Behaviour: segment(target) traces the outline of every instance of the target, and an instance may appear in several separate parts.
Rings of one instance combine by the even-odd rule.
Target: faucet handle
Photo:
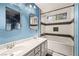
[[[15,45],[15,42],[12,42],[12,47],[16,46]]]
[[[6,48],[9,49],[9,45],[7,44]]]
[[[7,47],[5,48],[9,49],[13,48],[15,46],[15,42],[11,42],[13,43],[7,44]]]

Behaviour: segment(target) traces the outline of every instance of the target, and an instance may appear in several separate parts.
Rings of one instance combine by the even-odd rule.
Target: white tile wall
[[[70,38],[65,37],[53,36],[46,36],[48,35],[42,37],[46,37],[48,40],[48,49],[50,49],[63,54],[68,55],[73,55],[73,51],[74,41]],[[49,22],[53,23],[66,22],[71,21],[74,17],[74,7],[69,7],[71,8],[67,8],[53,12],[45,14],[42,15],[42,17],[41,22],[46,23],[51,23]],[[70,24],[64,25],[58,25],[44,26],[42,25],[41,29],[42,27],[41,32],[42,33],[48,33],[61,34],[68,34],[74,36],[74,23]],[[67,12],[67,19],[59,20],[51,20],[50,22],[46,19],[48,15],[53,15],[62,13],[66,12]],[[59,29],[59,31],[58,32],[54,32],[53,29],[53,27],[58,27]],[[55,53],[54,53],[54,55],[59,55]]]

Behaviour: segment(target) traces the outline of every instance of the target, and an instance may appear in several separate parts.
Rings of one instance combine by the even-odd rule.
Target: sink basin
[[[22,53],[22,52],[24,48],[24,46],[17,46],[19,47],[15,47],[11,49],[8,49],[4,51],[0,54],[0,56],[14,56],[20,53]]]
[[[1,56],[13,56],[13,54],[9,52],[5,52],[1,54],[0,55]]]

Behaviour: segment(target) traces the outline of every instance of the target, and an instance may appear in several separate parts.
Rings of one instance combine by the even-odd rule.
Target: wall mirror
[[[18,12],[10,8],[6,7],[6,30],[10,31],[16,29],[20,29],[21,27],[20,16],[20,12]]]
[[[30,14],[29,19],[29,26],[31,30],[36,31],[38,30],[38,17],[33,14]]]

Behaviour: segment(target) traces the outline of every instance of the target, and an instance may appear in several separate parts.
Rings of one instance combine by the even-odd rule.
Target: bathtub
[[[46,36],[48,35],[44,36],[47,38],[48,44],[48,51],[51,50],[58,53],[68,56],[73,56],[73,52],[74,52],[73,48],[74,46],[74,42],[71,38],[67,38],[66,36],[66,38],[64,37],[52,36]]]

